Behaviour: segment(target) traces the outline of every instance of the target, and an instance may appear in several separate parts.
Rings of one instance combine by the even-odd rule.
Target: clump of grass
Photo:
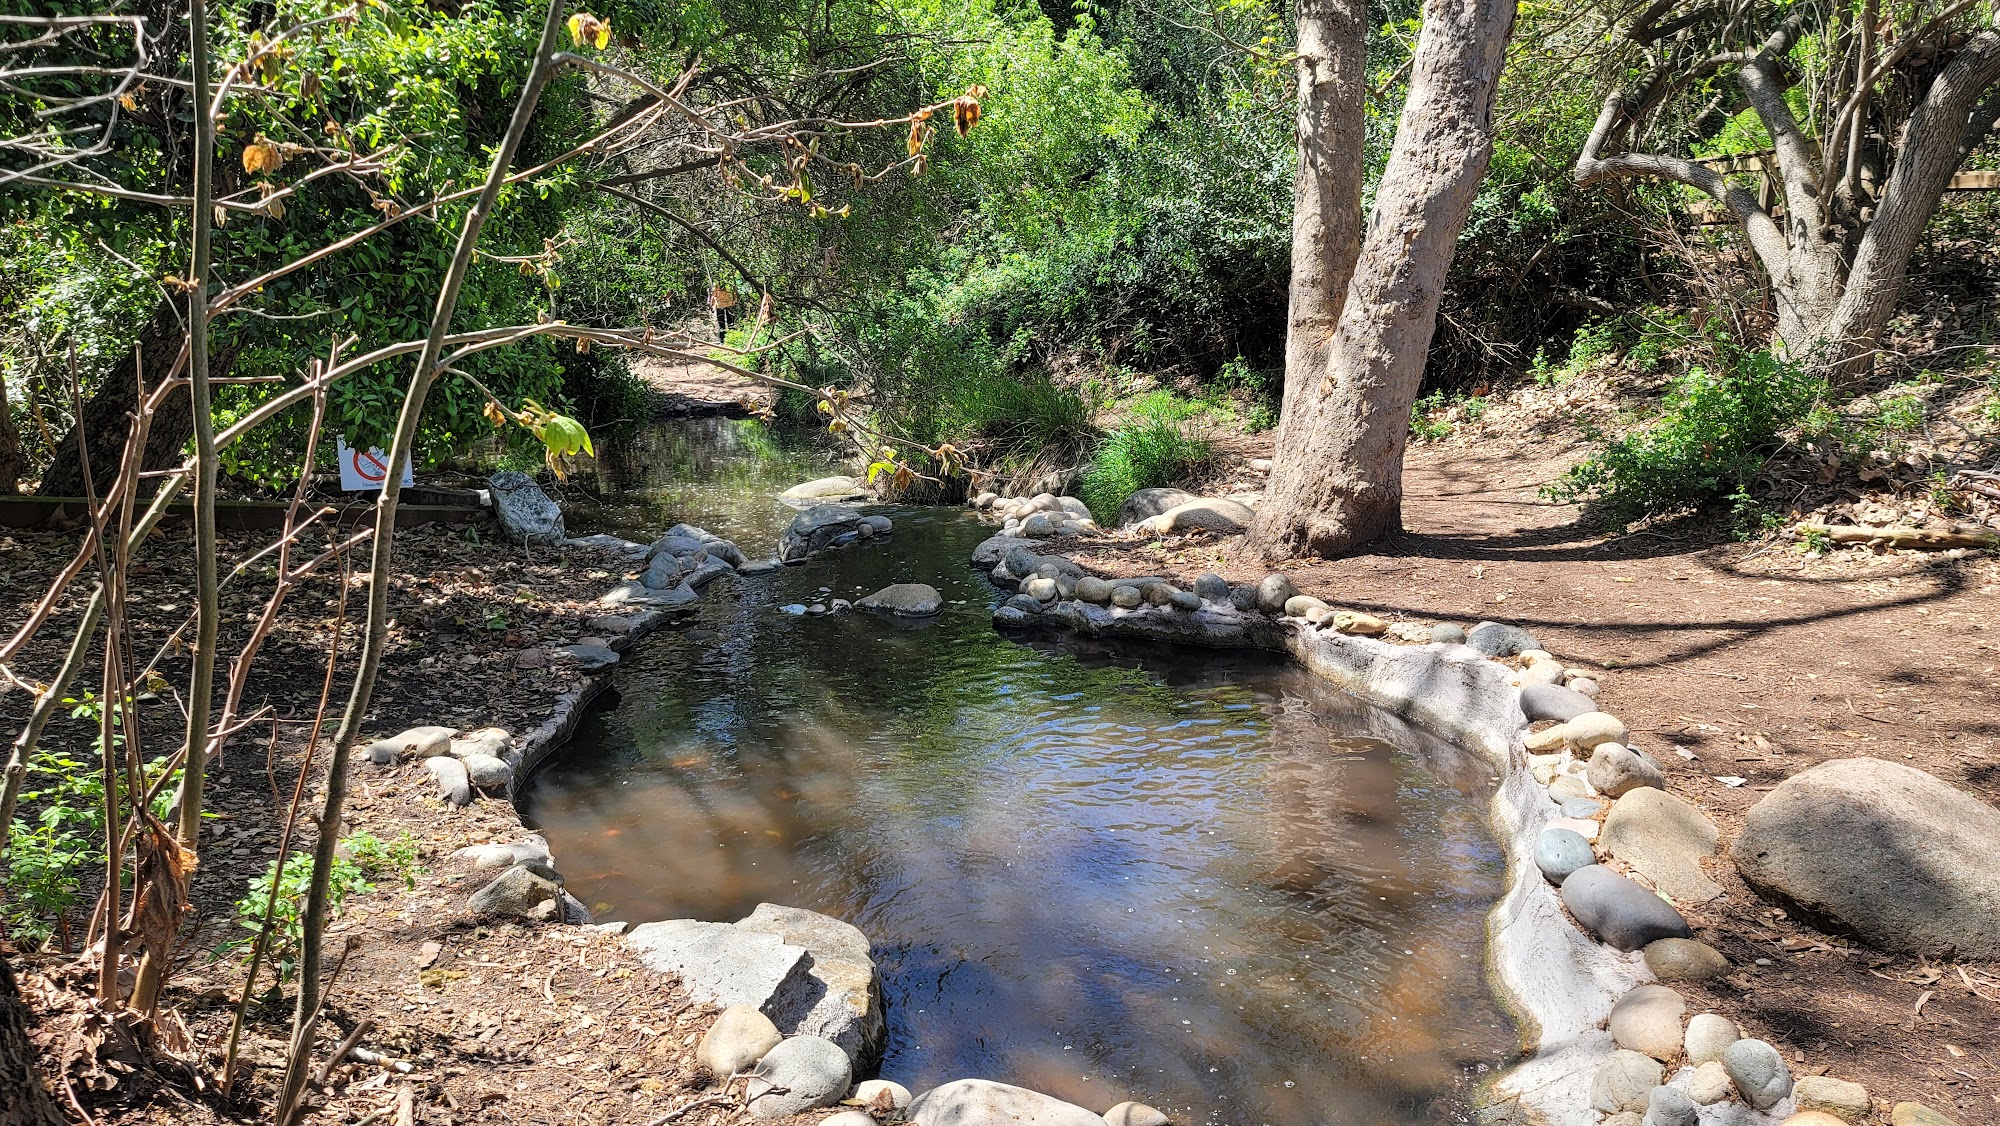
[[[1201,432],[1198,417],[1200,408],[1161,392],[1138,401],[1125,424],[1109,432],[1081,477],[1079,494],[1100,521],[1109,522],[1125,499],[1139,489],[1173,485],[1198,476],[1212,468],[1219,457],[1213,441]]]

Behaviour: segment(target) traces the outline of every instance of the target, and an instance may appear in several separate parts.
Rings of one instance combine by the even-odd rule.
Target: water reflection
[[[994,589],[963,562],[984,530],[950,512],[894,509],[895,537],[707,599],[688,639],[660,638],[620,669],[618,705],[590,716],[557,766],[537,777],[523,804],[549,836],[575,891],[614,919],[739,918],[765,899],[824,911],[853,921],[873,938],[889,998],[890,1042],[882,1073],[916,1088],[967,1075],[1023,1083],[1098,1110],[1131,1096],[1189,1122],[1408,1124],[1460,1119],[1468,1082],[1512,1051],[1512,1036],[1481,983],[1482,915],[1498,890],[1502,861],[1480,823],[1489,772],[1481,763],[1367,709],[1295,668],[1258,656],[1011,642],[989,627]],[[930,581],[951,603],[933,627],[916,633],[867,616],[792,617],[779,604],[861,594],[892,581]],[[735,512],[732,531],[751,541],[763,514]],[[748,488],[739,499],[705,506],[776,505]]]

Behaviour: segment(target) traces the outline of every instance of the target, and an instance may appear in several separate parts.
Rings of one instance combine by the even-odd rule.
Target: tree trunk
[[[18,481],[25,467],[17,429],[14,424],[4,377],[0,377],[0,495],[15,495],[18,490]]]
[[[1976,120],[1985,91],[2000,83],[2000,29],[1989,28],[1972,37],[1940,74],[1909,119],[1896,160],[1879,197],[1876,214],[1857,245],[1845,288],[1824,324],[1822,361],[1837,371],[1865,372],[1902,294],[1910,259],[1948,184],[1972,146],[1992,128],[1992,120]]]
[[[1298,90],[1296,136],[1300,163],[1295,184],[1290,296],[1281,427],[1295,424],[1300,389],[1311,385],[1321,373],[1360,248],[1361,196],[1365,166],[1366,0],[1300,0],[1298,19],[1296,71]]]
[[[20,992],[7,955],[0,951],[0,1126],[66,1126],[64,1118],[43,1086],[35,1065],[36,1051],[27,1031],[29,1013]]]
[[[1299,390],[1298,406],[1313,425],[1287,425],[1282,429],[1273,475],[1251,539],[1267,557],[1337,554],[1400,528],[1401,474],[1411,410],[1421,380],[1448,265],[1491,155],[1493,101],[1515,8],[1514,0],[1427,0],[1402,117],[1322,376]]]
[[[79,444],[87,438],[92,483],[100,493],[116,475],[130,432],[129,418],[138,410],[140,391],[134,376],[137,363],[144,362],[146,389],[157,387],[174,365],[186,338],[173,302],[163,301],[139,336],[136,345],[107,372],[85,404],[80,418],[63,437],[37,491],[43,497],[75,497],[85,495]],[[184,388],[169,395],[152,421],[142,470],[158,470],[176,463],[194,430],[189,398]],[[217,353],[211,366],[226,372],[232,353]]]

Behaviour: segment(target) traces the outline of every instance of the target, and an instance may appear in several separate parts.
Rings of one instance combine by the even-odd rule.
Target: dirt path
[[[1404,532],[1355,557],[1284,567],[1301,591],[1385,617],[1465,623],[1492,618],[1526,627],[1567,664],[1603,671],[1606,703],[1667,766],[1673,791],[1703,809],[1731,839],[1751,805],[1786,777],[1825,760],[1869,756],[1905,762],[2000,805],[2000,559],[1851,551],[1809,562],[1786,546],[1756,548],[1658,532],[1606,539],[1578,523],[1577,509],[1543,502],[1536,492],[1572,459],[1488,443],[1481,448],[1419,447],[1409,461]],[[1728,894],[1689,913],[1696,930],[1741,968],[1712,986],[1682,987],[1693,1005],[1718,1011],[1892,1100],[1917,1099],[1969,1123],[2000,1123],[2000,965],[1939,966],[1883,955],[1798,924],[1750,893],[1726,858],[1710,868]],[[1222,554],[1211,540],[1079,548],[1078,559],[1106,572],[1192,575],[1211,568],[1236,581],[1265,573],[1263,564]]]
[[[771,387],[716,366],[692,361],[676,362],[653,356],[641,356],[633,359],[631,367],[634,374],[661,395],[654,412],[656,417],[721,414],[748,416],[775,402],[776,393]]]

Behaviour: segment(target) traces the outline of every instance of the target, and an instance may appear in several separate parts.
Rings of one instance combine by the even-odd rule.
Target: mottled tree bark
[[[65,1120],[42,1084],[35,1065],[35,1048],[27,1033],[28,1011],[20,992],[7,956],[0,952],[0,1126],[65,1126]]]
[[[1282,427],[1272,478],[1252,533],[1252,543],[1269,558],[1338,554],[1399,528],[1402,466],[1411,408],[1421,381],[1446,272],[1491,154],[1493,101],[1515,8],[1514,0],[1427,0],[1401,121],[1322,373],[1296,394],[1297,419]]]
[[[0,495],[14,495],[18,490],[18,481],[24,470],[25,466],[17,430],[14,424],[4,378],[0,378]]]
[[[1294,424],[1299,390],[1312,384],[1321,372],[1360,249],[1361,195],[1365,168],[1366,0],[1300,0],[1295,65],[1298,93],[1296,131],[1299,165],[1295,186],[1289,313],[1281,426]]]

